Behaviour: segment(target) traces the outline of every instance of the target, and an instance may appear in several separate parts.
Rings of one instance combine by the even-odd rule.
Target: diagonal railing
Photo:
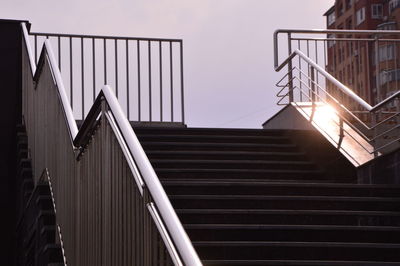
[[[64,87],[62,77],[49,40],[45,41],[36,67],[25,24],[21,24],[26,48],[22,50],[23,71],[23,118],[26,126],[34,175],[37,180],[42,170],[47,168],[52,177],[52,187],[57,210],[57,220],[62,230],[62,237],[68,265],[202,265],[170,202],[117,99],[109,86],[103,86],[79,131]]]

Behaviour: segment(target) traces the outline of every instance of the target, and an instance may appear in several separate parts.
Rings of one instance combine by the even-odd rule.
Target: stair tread
[[[396,266],[400,265],[400,262],[371,261],[344,261],[340,260],[336,261],[326,260],[203,260],[204,265],[244,265],[284,265],[321,266],[321,265],[328,266],[340,266],[344,265],[355,266],[371,266],[392,265],[396,265]]]
[[[295,155],[300,155],[304,156],[307,155],[303,152],[298,151],[286,152],[276,152],[254,151],[201,151],[203,150],[195,151],[189,151],[191,150],[186,151],[166,150],[150,150],[145,152],[147,153],[145,154],[181,154],[183,155],[188,154],[217,155],[233,154],[242,155]]]
[[[201,163],[214,164],[229,163],[236,164],[240,163],[251,164],[283,164],[304,165],[313,165],[313,163],[312,162],[304,161],[285,161],[279,160],[281,161],[263,160],[245,160],[241,159],[233,160],[209,160],[203,159],[199,160],[187,159],[154,159],[150,161],[153,163],[157,163],[161,162],[166,163]]]
[[[311,169],[307,170],[300,169],[296,170],[278,169],[228,169],[200,168],[155,168],[156,172],[186,172],[190,171],[191,172],[204,173],[208,172],[221,173],[229,172],[244,173],[260,173],[258,172],[265,173],[318,173],[322,174],[323,172],[320,170]]]
[[[257,246],[280,247],[333,247],[356,248],[389,248],[396,249],[400,248],[400,244],[386,243],[368,243],[346,242],[321,242],[287,241],[192,241],[195,246],[248,246]]]
[[[235,230],[239,229],[244,230],[329,230],[336,231],[334,230],[351,231],[380,231],[382,232],[387,231],[391,232],[398,231],[400,232],[400,227],[390,226],[354,226],[332,225],[279,225],[257,224],[184,224],[184,227],[190,229],[218,229]]]
[[[272,209],[176,209],[176,212],[180,214],[190,213],[197,214],[203,214],[203,215],[208,213],[213,214],[261,214],[259,215],[268,214],[295,214],[316,215],[320,214],[333,215],[364,215],[387,216],[400,216],[400,212],[388,211],[366,211],[344,210],[290,210],[280,209],[276,210]]]
[[[367,201],[378,202],[376,201],[385,202],[400,202],[400,197],[395,198],[391,197],[360,197],[338,196],[296,196],[298,195],[292,196],[278,196],[274,195],[272,196],[266,195],[268,196],[262,195],[171,195],[170,198],[183,199],[187,199],[191,198],[196,199],[241,199],[246,200],[244,199],[272,200],[303,200],[307,201],[322,200],[327,200],[332,201],[330,200],[341,201]]]
[[[266,147],[284,147],[293,148],[298,147],[294,144],[270,144],[248,143],[226,143],[204,142],[200,142],[202,141],[194,142],[176,142],[154,141],[141,141],[141,144],[145,146],[148,145],[157,145],[161,146],[163,145],[168,146],[166,145],[172,146],[170,145],[183,146],[197,146],[220,147],[261,147],[259,148]]]
[[[372,184],[364,184],[342,183],[332,183],[310,182],[306,183],[292,182],[279,182],[275,180],[268,181],[264,181],[261,179],[259,179],[255,182],[250,182],[245,179],[238,179],[231,181],[225,179],[221,180],[208,179],[189,179],[184,181],[180,180],[165,179],[162,184],[166,186],[179,184],[184,185],[192,185],[215,186],[257,186],[263,185],[272,187],[277,186],[303,187],[330,188],[343,188],[366,189],[387,189],[396,190],[400,189],[399,185]]]
[[[285,140],[290,141],[289,137],[284,136],[274,135],[261,135],[257,136],[247,135],[232,135],[214,134],[210,135],[194,134],[170,134],[166,135],[154,134],[137,134],[137,135],[139,139],[144,138],[156,138],[164,140],[167,139],[177,139],[175,138],[184,139],[190,139],[194,138],[203,139],[231,139],[236,140],[236,139],[261,140],[266,140],[264,139],[273,140]]]
[[[261,178],[257,179],[253,178],[245,178],[247,179],[239,178],[210,178],[206,179],[202,178],[184,178],[186,179],[178,178],[163,178],[161,175],[159,178],[162,183],[171,181],[173,182],[177,182],[181,183],[186,182],[195,182],[199,180],[205,180],[209,182],[220,182],[224,181],[232,183],[241,182],[243,182],[243,180],[247,180],[247,183],[258,183],[260,182],[262,184],[266,182],[277,182],[277,179],[271,179]],[[280,180],[279,178],[279,183],[289,183],[297,182],[302,184],[315,183],[315,179],[306,180],[308,179],[297,179],[281,178]],[[326,179],[320,179],[318,184],[330,183],[334,183],[334,181],[329,179],[325,180]]]

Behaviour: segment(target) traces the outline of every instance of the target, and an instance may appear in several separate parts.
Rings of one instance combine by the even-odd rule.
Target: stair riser
[[[220,153],[214,154],[210,153],[206,154],[193,152],[194,153],[176,153],[172,152],[168,153],[157,153],[157,151],[152,152],[148,151],[147,155],[150,160],[161,159],[171,159],[194,160],[222,160],[220,159],[229,160],[258,160],[281,161],[291,161],[298,162],[305,161],[304,155],[300,155],[295,153],[279,154],[271,154],[271,155],[259,153],[256,152],[251,154],[239,154],[234,152],[222,154]]]
[[[294,170],[290,172],[286,172],[285,170],[276,169],[266,170],[259,169],[259,171],[255,171],[247,172],[244,169],[239,171],[231,170],[224,171],[227,169],[216,172],[212,170],[202,170],[202,172],[198,172],[197,170],[185,169],[166,169],[155,169],[160,178],[171,179],[215,179],[266,179],[279,181],[288,179],[293,180],[318,180],[322,179],[321,173],[309,171],[298,171]]]
[[[217,128],[219,129],[205,128],[178,128],[174,129],[170,128],[146,128],[134,127],[135,132],[139,138],[144,135],[152,134],[165,135],[208,135],[239,136],[284,136],[284,130],[260,130],[238,129],[240,130],[234,129],[223,129]]]
[[[244,146],[240,145],[235,146],[225,145],[205,145],[201,143],[197,143],[193,145],[187,145],[177,144],[177,145],[165,143],[155,143],[141,142],[143,148],[148,151],[155,150],[163,150],[186,151],[236,151],[241,152],[239,151],[256,152],[298,152],[294,146],[280,145],[248,145]]]
[[[343,196],[366,197],[396,197],[399,193],[397,190],[388,188],[389,189],[362,189],[355,187],[354,189],[338,188],[312,187],[301,187],[282,184],[281,186],[277,186],[266,184],[253,184],[249,185],[241,184],[219,184],[211,185],[184,184],[174,185],[164,182],[163,185],[168,194],[175,195],[189,195],[187,194],[196,195],[277,195],[286,196],[295,195],[302,196],[300,195],[316,196]]]
[[[400,261],[400,252],[398,252],[398,248],[360,248],[338,247],[331,246],[321,247],[317,246],[313,247],[289,247],[283,245],[279,247],[257,246],[252,246],[248,247],[244,246],[235,246],[231,247],[221,246],[217,244],[210,246],[199,246],[194,243],[196,250],[201,254],[208,254],[203,259],[250,259],[254,260],[259,259],[271,259],[288,260],[292,259],[313,260],[353,260],[384,261]]]
[[[395,244],[400,242],[400,231],[376,231],[372,228],[369,230],[345,230],[323,229],[319,230],[315,229],[277,229],[273,228],[269,229],[260,228],[248,229],[224,229],[210,226],[210,229],[201,229],[185,228],[192,241],[285,241],[308,242],[346,242],[369,243],[393,243]]]
[[[233,143],[270,144],[291,144],[291,141],[287,138],[279,136],[220,136],[191,135],[173,135],[169,136],[151,135],[143,135],[138,137],[140,141],[147,142],[179,142],[183,143],[188,142],[193,142],[222,143],[226,143],[228,144]]]
[[[170,197],[172,203],[175,208],[196,209],[292,209],[315,210],[349,210],[372,211],[400,211],[400,202],[382,202],[360,201],[339,201],[331,200],[333,201],[323,200],[310,200],[288,199],[284,200],[280,199],[273,200],[253,199],[209,199],[205,198],[199,199],[177,199],[173,197]]]

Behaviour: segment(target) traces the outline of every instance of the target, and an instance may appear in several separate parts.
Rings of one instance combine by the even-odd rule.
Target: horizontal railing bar
[[[366,102],[360,97],[356,94],[353,91],[343,84],[308,57],[302,52],[300,50],[296,49],[282,64],[275,68],[277,72],[287,65],[296,55],[301,57],[304,60],[310,65],[314,67],[317,71],[331,82],[343,92],[362,106],[368,111],[373,112],[394,99],[400,96],[400,90],[374,106],[373,107]]]
[[[292,41],[376,41],[376,39],[362,38],[291,38]],[[379,41],[386,42],[400,42],[400,40],[398,39],[379,39]]]
[[[388,130],[381,133],[377,135],[373,138],[372,137],[372,141],[376,140],[383,136],[384,136],[390,132],[391,132],[396,129],[400,127],[400,125],[397,125],[393,127]]]
[[[277,72],[279,71],[285,66],[297,55],[301,57],[304,60],[310,65],[312,66],[326,78],[330,81],[343,92],[346,94],[366,109],[370,111],[370,110],[374,108],[372,107],[350,89],[339,81],[329,73],[304,54],[304,53],[297,49],[280,65],[275,68]]]
[[[362,121],[355,115],[343,105],[333,96],[317,83],[314,81],[310,81],[315,85],[322,91],[346,112],[359,122],[362,126],[368,130],[369,130],[373,129],[371,128],[366,124]],[[301,79],[297,77],[294,77],[298,80],[307,88],[310,89],[306,83]],[[300,73],[304,75],[310,80],[310,79],[302,70],[295,67],[296,70]]]
[[[104,39],[111,40],[109,39],[115,40],[113,39],[122,40],[145,41],[170,42],[182,42],[182,39],[177,39],[157,38],[137,37],[116,36],[96,35],[92,35],[72,34],[48,33],[34,32],[30,32],[30,35],[36,36],[51,37],[65,37],[77,38],[98,39]]]
[[[299,34],[367,34],[398,35],[400,31],[394,30],[342,30],[332,29],[334,30],[328,29],[313,29],[309,30],[301,29],[279,29],[274,32],[274,34],[284,33]]]

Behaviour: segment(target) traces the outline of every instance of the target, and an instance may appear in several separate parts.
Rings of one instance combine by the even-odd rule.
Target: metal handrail
[[[361,34],[367,34],[388,35],[399,34],[400,31],[388,30],[316,30],[306,30],[298,29],[300,30],[286,29],[279,29],[274,32],[274,63],[275,71],[278,72],[284,67],[291,62],[293,58],[297,55],[299,56],[316,69],[324,76],[343,92],[354,100],[368,111],[371,112],[375,112],[383,106],[394,99],[400,96],[400,91],[397,92],[390,96],[373,106],[370,105],[350,89],[335,78],[324,69],[299,50],[297,49],[292,52],[286,60],[279,64],[279,55],[278,36],[280,33],[295,34]]]
[[[285,61],[275,68],[275,71],[278,72],[288,64],[296,55],[300,57],[308,63],[324,76],[327,79],[331,82],[337,87],[344,93],[366,109],[367,111],[372,112],[376,111],[389,102],[396,98],[400,96],[400,91],[399,91],[388,97],[374,106],[372,106],[365,101],[350,89],[317,64],[303,53],[300,50],[296,49],[292,53]]]
[[[355,34],[359,35],[368,34],[391,35],[395,34],[399,34],[399,31],[391,30],[327,30],[315,29],[311,30],[297,29],[279,29],[274,32],[274,63],[275,69],[278,67],[279,63],[279,55],[278,36],[280,33],[293,34]]]
[[[160,38],[137,37],[116,36],[96,35],[75,34],[70,34],[50,33],[36,32],[32,32],[29,34],[34,35],[46,37],[50,36],[59,37],[66,37],[81,38],[85,38],[106,39],[113,39],[130,40],[149,41],[153,41],[174,42],[181,42],[184,40],[180,39]]]
[[[99,93],[99,98],[104,97],[119,129],[125,143],[128,148],[132,158],[137,166],[148,190],[151,195],[164,223],[166,228],[170,234],[185,265],[202,265],[202,264],[193,246],[177,216],[157,176],[132,128],[111,88],[105,84]],[[48,57],[55,82],[56,83],[65,114],[66,121],[69,129],[71,138],[74,144],[80,142],[79,139],[83,136],[77,128],[76,122],[73,117],[72,110],[68,102],[63,84],[62,78],[55,59],[50,42],[46,40],[43,50]],[[24,34],[25,42],[27,46],[30,63],[34,62],[31,51],[29,51],[30,47],[25,23],[20,23]],[[88,117],[83,123],[89,123],[92,118]],[[179,258],[173,258],[174,261],[179,261]],[[168,238],[168,236],[163,236],[163,239]],[[138,173],[132,172],[134,176]],[[161,235],[164,231],[159,231]],[[32,73],[35,77],[36,72]],[[154,221],[158,223],[161,221]]]

